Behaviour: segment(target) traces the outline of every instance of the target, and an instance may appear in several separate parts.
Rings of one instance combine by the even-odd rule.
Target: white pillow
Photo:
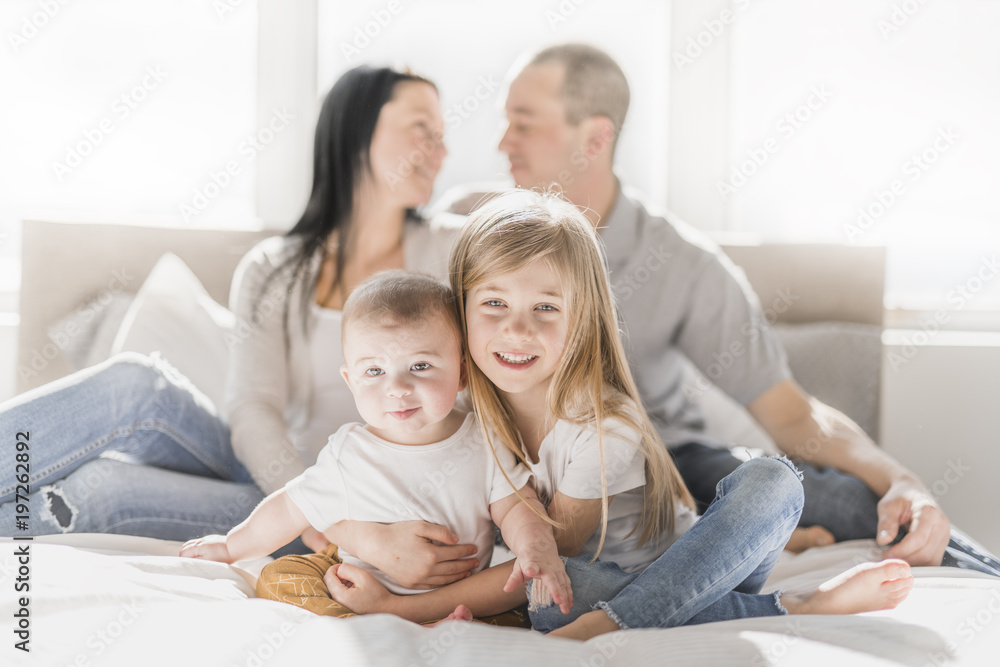
[[[236,320],[230,311],[213,300],[195,275],[179,257],[167,252],[157,262],[137,294],[126,315],[112,347],[112,354],[129,351],[147,354],[158,352],[212,401],[217,409],[222,412],[229,353],[227,340]]]

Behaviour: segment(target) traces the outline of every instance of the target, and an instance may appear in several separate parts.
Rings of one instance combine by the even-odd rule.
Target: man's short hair
[[[606,116],[613,122],[616,140],[620,133],[628,110],[630,95],[627,79],[618,64],[605,52],[588,44],[578,43],[569,43],[548,47],[538,52],[528,61],[527,66],[558,64],[563,66],[565,75],[561,94],[565,104],[568,122],[574,125],[592,116]]]
[[[400,270],[389,270],[378,273],[355,288],[345,302],[342,313],[342,330],[345,334],[349,326],[356,323],[366,323],[384,326],[403,326],[420,322],[436,317],[442,317],[452,324],[459,341],[461,340],[459,320],[453,292],[449,286],[428,275]]]

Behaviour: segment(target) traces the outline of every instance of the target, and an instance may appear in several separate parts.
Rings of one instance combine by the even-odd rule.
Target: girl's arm
[[[570,497],[560,492],[556,492],[548,508],[548,515],[561,526],[555,530],[555,537],[559,552],[562,556],[573,557],[578,556],[583,547],[589,539],[600,527],[602,513],[600,499],[579,499]],[[608,498],[609,506],[613,497]]]
[[[265,498],[254,510],[249,517],[231,530],[226,536],[212,535],[189,541],[182,546],[179,556],[229,563],[265,556],[293,540],[309,526],[308,520],[282,489]]]
[[[491,514],[495,522],[500,528],[506,544],[516,556],[510,576],[502,589],[506,592],[518,591],[529,579],[538,579],[556,603],[561,606],[563,613],[570,613],[573,597],[568,575],[559,554],[551,525],[545,522],[540,515],[545,515],[545,510],[531,485],[526,485],[519,491],[527,502],[522,501],[517,495],[513,494],[490,505]]]
[[[325,537],[361,560],[376,567],[407,588],[430,589],[449,584],[464,578],[479,565],[479,560],[470,557],[476,553],[476,546],[471,544],[457,544],[458,536],[445,527],[424,521],[408,521],[389,524],[345,520],[335,524],[324,532]]]
[[[347,564],[331,567],[324,579],[333,598],[356,613],[389,613],[414,622],[421,623],[438,620],[446,617],[460,604],[467,606],[475,617],[479,618],[509,611],[526,601],[524,586],[519,586],[511,592],[504,592],[503,587],[511,575],[514,563],[509,561],[477,573],[455,583],[421,594],[399,596],[391,593],[366,570]]]
[[[513,572],[514,561],[509,561],[474,574],[452,583],[419,595],[398,596],[389,592],[365,570],[342,564],[337,571],[331,570],[324,579],[334,599],[357,613],[390,613],[418,623],[433,621],[446,617],[460,604],[465,604],[477,618],[506,612],[527,601],[523,585],[511,591],[503,591]],[[600,500],[579,500],[557,493],[549,507],[549,516],[564,525],[566,529],[554,531],[560,555],[575,556],[599,526],[601,517]],[[348,528],[346,532],[326,535],[331,538],[348,534],[352,529]],[[382,570],[387,571],[372,561],[361,558]],[[341,525],[337,530],[344,530],[347,526]],[[344,582],[352,583],[349,589]]]

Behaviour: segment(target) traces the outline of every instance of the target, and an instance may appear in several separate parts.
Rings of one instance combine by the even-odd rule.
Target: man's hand
[[[562,613],[569,614],[573,605],[573,593],[563,560],[543,544],[536,548],[523,549],[515,560],[512,572],[503,589],[504,592],[512,592],[531,579],[535,580],[534,587],[543,586],[542,594],[532,589],[532,600],[547,603],[549,597],[560,606]]]
[[[477,550],[474,544],[457,545],[458,536],[445,527],[424,521],[408,521],[391,524],[366,523],[358,524],[359,533],[354,540],[356,551],[352,551],[358,558],[374,566],[407,588],[430,589],[446,585],[467,577],[479,563],[473,556]]]
[[[203,537],[188,541],[180,549],[179,556],[184,557],[202,559],[225,563],[229,564],[233,562],[226,544],[226,536],[220,535],[210,535]]]
[[[887,550],[884,557],[902,559],[914,566],[940,566],[950,535],[950,521],[935,501],[930,492],[920,481],[912,480],[895,481],[877,505],[879,517],[877,543],[884,546],[892,542],[897,536],[900,525],[908,525],[908,533],[900,542]]]
[[[384,613],[391,613],[392,602],[396,597],[368,572],[362,568],[346,563],[340,563],[330,567],[324,577],[324,581],[333,599],[357,614]]]

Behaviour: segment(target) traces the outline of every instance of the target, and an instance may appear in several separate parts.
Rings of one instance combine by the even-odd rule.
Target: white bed
[[[629,631],[582,644],[547,638],[522,630],[453,623],[429,630],[386,615],[337,620],[318,617],[289,606],[255,599],[242,569],[173,557],[179,544],[149,539],[99,535],[56,535],[31,541],[30,586],[31,654],[13,649],[17,636],[4,629],[0,665],[197,665],[250,667],[331,663],[338,665],[512,665],[532,667],[670,664],[706,666],[723,665],[991,665],[1000,664],[1000,579],[943,568],[918,568],[911,598],[894,611],[846,617],[804,617],[749,620],[678,629]],[[19,364],[21,391],[68,373],[75,344],[101,332],[75,333],[56,346],[45,333],[92,297],[140,289],[159,255],[170,250],[181,257],[214,300],[225,305],[229,278],[237,260],[264,233],[25,222]],[[811,392],[852,416],[876,438],[883,256],[881,249],[810,246],[729,246],[726,251],[744,268],[766,311],[778,294],[794,294],[794,305],[775,314],[791,327],[781,332],[797,378]],[[768,585],[773,588],[811,587],[859,562],[879,559],[871,542],[852,542],[782,557]],[[156,317],[188,307],[202,322],[185,328],[199,346],[218,343],[218,309],[187,293],[147,290],[143,318],[133,313],[129,335],[111,335],[119,346],[162,331]],[[767,445],[745,418],[710,391],[701,396],[709,410],[709,429],[737,443]],[[19,545],[6,541],[0,559],[0,629],[9,627],[19,606],[14,587],[19,565],[13,553]],[[182,360],[182,349],[165,354],[174,364],[205,372],[199,359]],[[167,274],[161,282],[171,289],[185,282]],[[127,276],[128,290],[119,290],[115,275]]]
[[[733,665],[883,666],[996,665],[1000,651],[1000,579],[944,568],[917,568],[914,592],[897,610],[850,616],[802,616],[753,619],[663,630],[623,631],[582,644],[546,637],[524,630],[452,622],[430,630],[385,614],[340,620],[320,617],[289,605],[257,599],[237,567],[174,557],[178,543],[142,538],[83,534],[37,538],[31,544],[31,654],[14,651],[11,632],[4,632],[3,665],[147,665],[264,666],[323,664],[354,666],[400,665],[553,667],[662,665],[699,667]],[[878,553],[871,541],[857,541],[811,550],[797,556],[783,554],[768,583],[768,588],[811,586]],[[5,593],[0,599],[0,616],[7,622],[15,611],[10,592],[11,575],[17,568],[11,542],[5,543],[0,565]]]

